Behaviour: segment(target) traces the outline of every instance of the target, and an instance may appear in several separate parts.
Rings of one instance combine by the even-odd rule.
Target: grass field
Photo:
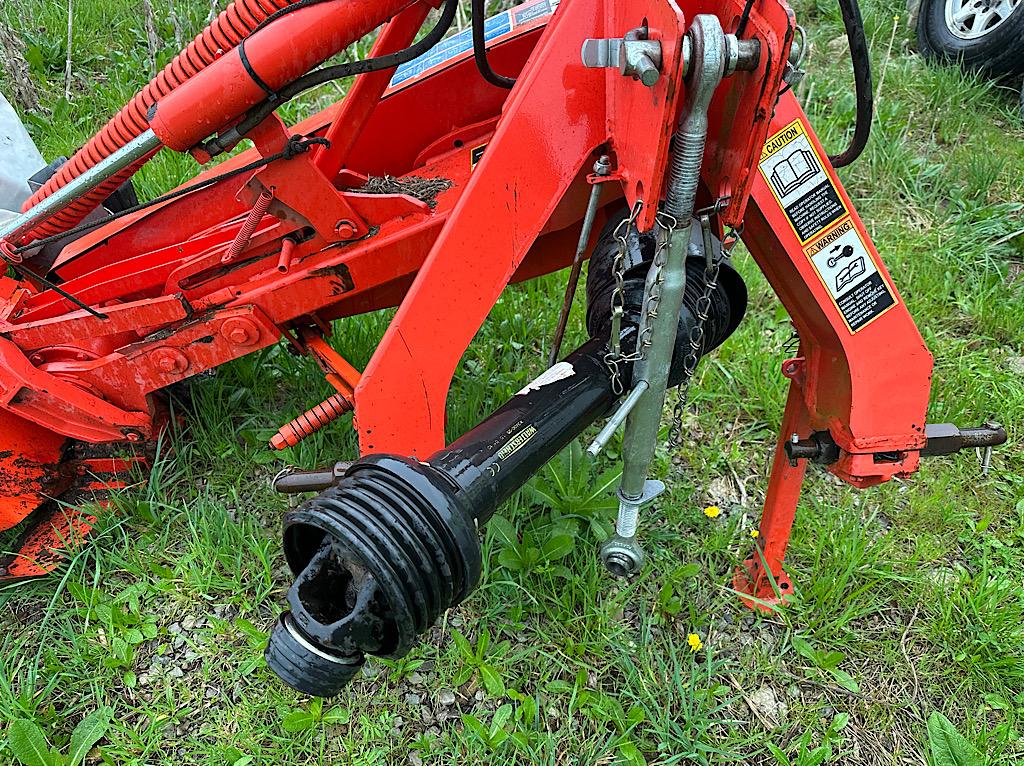
[[[273,347],[194,382],[184,430],[168,439],[145,487],[125,494],[68,568],[50,578],[0,589],[0,720],[0,763],[17,763],[15,752],[38,727],[60,758],[89,749],[86,761],[114,764],[710,764],[1014,764],[1024,762],[1024,466],[1018,447],[1024,399],[1024,134],[1010,90],[916,58],[901,4],[871,0],[864,9],[879,91],[877,119],[867,153],[842,176],[937,361],[929,420],[974,424],[993,414],[1010,427],[1011,444],[996,452],[984,477],[973,454],[933,460],[914,478],[859,493],[816,470],[808,479],[788,560],[796,592],[789,608],[763,617],[742,608],[727,586],[755,528],[785,391],[778,369],[790,339],[788,319],[748,256],[736,258],[751,291],[751,311],[738,333],[699,368],[682,449],[659,454],[658,469],[672,489],[649,515],[645,531],[650,559],[642,575],[628,583],[610,580],[596,558],[597,541],[612,519],[609,454],[591,467],[570,451],[501,512],[523,535],[508,542],[504,524],[484,537],[484,584],[412,654],[400,662],[371,661],[348,693],[322,704],[286,690],[263,665],[262,648],[290,580],[279,550],[279,521],[289,502],[271,493],[267,481],[287,464],[312,467],[355,455],[355,440],[344,422],[279,457],[263,446],[276,427],[328,393],[314,365]],[[52,0],[0,0],[0,23],[18,38],[30,82],[18,82],[22,111],[44,156],[68,155],[200,29],[209,10],[208,0],[157,2],[150,32],[142,0],[76,0],[69,97],[65,97],[66,4]],[[508,290],[467,354],[450,397],[452,435],[469,428],[542,369],[565,275],[556,275]],[[801,0],[796,11],[812,42],[799,92],[827,147],[839,149],[853,121],[852,81],[835,3]],[[339,324],[339,344],[355,363],[365,363],[390,317],[368,316]],[[189,177],[189,159],[162,156],[141,175],[141,190],[151,195]],[[926,722],[938,710],[963,734],[955,735]],[[19,75],[9,62],[1,86],[11,95]],[[952,743],[961,760],[943,760],[940,742]],[[543,546],[568,528],[572,545]],[[72,730],[87,715],[94,737]],[[572,341],[582,338],[582,317],[574,316]],[[715,519],[701,512],[712,503],[723,510]]]

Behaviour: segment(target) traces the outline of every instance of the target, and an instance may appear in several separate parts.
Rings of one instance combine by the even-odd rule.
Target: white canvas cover
[[[21,205],[30,195],[27,179],[46,164],[14,109],[0,92],[0,221],[10,216],[3,211],[19,211]]]

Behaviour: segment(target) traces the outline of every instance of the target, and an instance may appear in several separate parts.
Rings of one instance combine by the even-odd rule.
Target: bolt
[[[341,219],[336,225],[335,230],[338,235],[344,239],[349,239],[355,236],[357,230],[355,224],[351,221],[347,219]]]
[[[180,351],[174,348],[167,347],[163,347],[154,351],[154,360],[157,368],[166,373],[182,373],[186,371],[190,364],[189,359]]]
[[[129,429],[124,432],[125,438],[130,442],[136,443],[141,441],[143,437],[142,433],[133,429]]]
[[[616,526],[616,533],[623,538],[631,538],[635,537],[638,526],[638,520],[639,504],[620,502]]]
[[[221,328],[221,332],[224,337],[233,343],[240,346],[251,346],[256,344],[260,337],[260,332],[258,327],[250,320],[243,317],[233,317],[224,322]]]
[[[636,57],[632,67],[635,71],[635,77],[639,79],[641,83],[647,87],[653,87],[657,82],[660,76],[660,72],[658,66],[648,54],[641,54]]]

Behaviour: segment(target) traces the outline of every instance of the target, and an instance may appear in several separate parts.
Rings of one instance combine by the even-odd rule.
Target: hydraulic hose
[[[275,92],[273,99],[269,99],[252,108],[239,122],[223,134],[207,142],[204,147],[212,157],[229,150],[247,133],[258,125],[283,104],[305,91],[328,82],[396,67],[408,62],[426,53],[441,41],[453,23],[458,7],[458,0],[445,0],[436,24],[423,38],[406,48],[396,52],[362,60],[323,67],[302,76]]]
[[[472,24],[472,32],[474,59],[479,72],[486,81],[494,86],[506,89],[511,89],[517,80],[496,73],[490,65],[487,53],[485,29],[486,15],[485,0],[472,0],[471,6]]]
[[[159,100],[204,69],[227,51],[233,48],[269,17],[290,5],[303,0],[237,0],[230,5],[115,116],[23,204],[22,211],[27,210],[130,142],[149,128],[148,111]],[[133,174],[151,155],[116,174],[25,236],[26,240],[57,234],[75,225]]]
[[[838,155],[830,155],[829,159],[834,167],[844,167],[849,165],[861,155],[868,141],[873,117],[873,88],[871,66],[867,41],[861,14],[857,0],[838,0],[849,45],[855,81],[856,107],[856,116],[854,133],[847,148]]]

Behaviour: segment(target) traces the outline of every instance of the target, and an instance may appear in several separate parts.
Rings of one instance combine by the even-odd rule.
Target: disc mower
[[[395,658],[407,652],[442,613],[472,592],[481,574],[480,527],[531,475],[592,424],[607,419],[590,448],[595,454],[624,426],[616,534],[600,551],[611,574],[626,577],[642,567],[638,520],[665,487],[649,475],[669,386],[680,386],[681,401],[699,360],[728,338],[743,317],[747,293],[729,258],[741,239],[787,310],[799,337],[799,351],[780,365],[790,387],[756,545],[734,581],[751,606],[766,608],[792,590],[783,563],[804,472],[814,462],[859,489],[913,474],[923,456],[1001,444],[1006,433],[994,422],[968,429],[925,423],[933,360],[834,168],[853,159],[864,146],[872,112],[864,30],[854,0],[840,0],[855,65],[858,117],[850,149],[830,159],[791,90],[801,73],[794,15],[783,0],[530,0],[490,18],[474,0],[471,28],[451,35],[458,0],[237,0],[71,158],[36,175],[34,196],[0,230],[7,275],[0,277],[0,529],[27,526],[21,549],[2,565],[6,579],[45,574],[58,564],[62,548],[85,535],[96,518],[74,508],[83,494],[118,486],[167,425],[166,388],[231,360],[281,342],[315,359],[337,393],[281,427],[270,446],[281,450],[353,411],[360,456],[323,470],[288,474],[277,480],[280,491],[318,493],[284,517],[283,549],[295,579],[265,655],[284,682],[315,696],[338,693],[370,654]],[[446,446],[445,417],[450,383],[469,344],[506,285],[569,267],[569,279],[548,369],[477,426]],[[159,151],[187,152],[205,169],[182,186],[141,204],[130,190],[130,176]],[[398,309],[365,370],[343,359],[345,319],[392,306]],[[277,108],[315,85],[354,77],[340,102],[296,125],[286,127]],[[559,348],[586,258],[586,343],[559,360]],[[370,57],[350,63],[324,63],[379,27]]]

